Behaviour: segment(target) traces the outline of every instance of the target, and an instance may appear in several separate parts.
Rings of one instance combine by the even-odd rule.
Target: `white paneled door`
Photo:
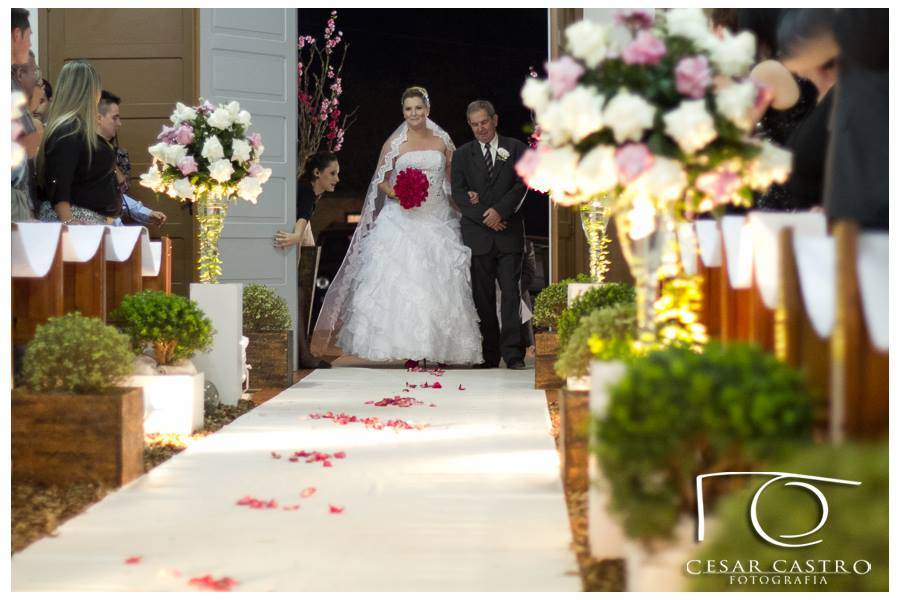
[[[261,133],[265,150],[261,162],[274,171],[256,205],[242,201],[230,208],[220,244],[223,266],[222,283],[260,283],[274,288],[288,303],[297,336],[297,248],[286,251],[274,248],[272,240],[277,229],[292,231],[295,220],[296,166],[296,136],[297,10],[293,8],[215,9],[200,9],[200,96],[215,103],[235,100],[253,116],[250,130]],[[294,351],[295,369],[297,357]]]

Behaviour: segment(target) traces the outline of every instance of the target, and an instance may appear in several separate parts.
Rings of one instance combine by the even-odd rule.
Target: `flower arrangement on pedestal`
[[[302,167],[305,158],[317,152],[323,142],[329,151],[337,153],[342,148],[346,132],[355,120],[356,109],[346,114],[340,108],[340,97],[343,92],[341,72],[350,44],[341,45],[343,41],[343,32],[336,29],[337,11],[332,11],[323,35],[325,47],[320,49],[314,36],[300,36],[298,40],[298,169]],[[331,62],[339,48],[341,52],[339,61]]]
[[[141,185],[180,201],[194,203],[200,228],[200,255],[198,263],[199,278],[201,283],[215,283],[221,272],[218,244],[227,211],[227,201],[246,200],[255,204],[262,188],[271,175],[271,169],[262,167],[259,160],[264,150],[260,133],[246,134],[251,122],[251,115],[235,101],[217,106],[202,100],[199,106],[189,107],[179,102],[170,118],[172,125],[163,127],[158,137],[159,142],[148,149],[154,160],[147,172],[141,175]]]
[[[677,278],[679,270],[674,231],[677,221],[691,219],[700,212],[721,211],[726,204],[750,205],[753,190],[762,190],[787,178],[791,165],[791,154],[767,142],[751,139],[753,109],[763,94],[746,76],[755,59],[755,38],[749,33],[714,35],[701,9],[671,9],[655,19],[649,10],[619,11],[612,26],[582,20],[565,30],[568,55],[546,64],[549,79],[528,78],[522,90],[523,103],[535,112],[541,135],[539,146],[525,153],[516,168],[530,187],[549,192],[554,202],[565,205],[588,205],[599,202],[616,217],[624,253],[637,280],[639,337],[644,343],[656,342],[657,334],[653,312],[660,269]],[[680,310],[695,341],[704,339],[702,328],[689,310]]]

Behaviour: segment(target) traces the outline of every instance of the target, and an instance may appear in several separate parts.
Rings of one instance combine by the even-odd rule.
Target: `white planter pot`
[[[570,283],[567,287],[567,306],[571,307],[578,298],[587,291],[593,288],[599,287],[603,284],[593,283]]]
[[[198,373],[191,375],[133,375],[127,385],[143,388],[144,400],[144,433],[189,434],[202,428],[204,423],[204,373]]]
[[[242,295],[243,283],[207,284],[192,283],[190,287],[190,296],[212,321],[215,333],[212,349],[208,353],[197,353],[192,359],[198,370],[206,374],[206,379],[214,384],[217,390],[222,404],[233,406],[237,405],[242,393],[242,378],[243,370],[241,341],[242,335]]]
[[[696,540],[696,526],[694,520],[686,516],[681,518],[671,540],[651,540],[650,544],[628,539],[625,545],[626,573],[626,584],[628,592],[680,592],[687,586],[686,563],[696,555],[700,546]],[[714,530],[717,524],[716,519],[707,516],[706,521],[707,537]]]
[[[607,481],[602,472],[595,454],[591,452],[588,459],[589,478],[588,503],[588,536],[592,558],[599,560],[623,558],[626,539],[621,525],[617,518],[610,514],[609,507],[611,496]],[[592,415],[591,426],[595,426],[593,417],[605,415],[609,402],[608,386],[616,383],[624,375],[625,369],[624,363],[620,361],[593,361],[591,366],[589,407]]]

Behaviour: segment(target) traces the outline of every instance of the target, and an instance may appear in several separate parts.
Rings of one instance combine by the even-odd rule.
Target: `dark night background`
[[[527,141],[524,127],[531,124],[530,114],[522,105],[519,93],[531,65],[542,75],[547,55],[547,9],[411,9],[338,9],[337,29],[344,32],[344,42],[350,46],[342,75],[344,92],[341,98],[342,109],[346,111],[358,106],[357,119],[347,133],[344,146],[340,153],[341,180],[335,195],[363,197],[374,171],[380,150],[387,137],[403,121],[399,98],[406,87],[419,84],[428,90],[432,104],[430,117],[448,132],[457,146],[470,141],[472,135],[465,118],[466,105],[473,99],[489,99],[499,114],[499,130],[501,134]],[[531,192],[523,207],[527,233],[534,236],[549,236],[547,198]],[[320,40],[331,9],[299,9],[299,35],[311,35]]]

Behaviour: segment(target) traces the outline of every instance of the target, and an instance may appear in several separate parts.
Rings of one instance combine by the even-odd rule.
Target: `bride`
[[[382,150],[375,174],[369,187],[359,222],[343,263],[326,295],[312,338],[312,351],[319,355],[337,355],[340,351],[374,361],[409,359],[461,364],[482,362],[481,337],[471,289],[470,270],[471,251],[461,241],[459,214],[450,202],[449,163],[455,147],[446,132],[429,119],[430,99],[424,87],[410,87],[401,96],[404,122],[388,139]],[[420,206],[405,210],[396,199],[394,187],[398,173],[411,167],[426,174],[429,184],[427,198]]]

